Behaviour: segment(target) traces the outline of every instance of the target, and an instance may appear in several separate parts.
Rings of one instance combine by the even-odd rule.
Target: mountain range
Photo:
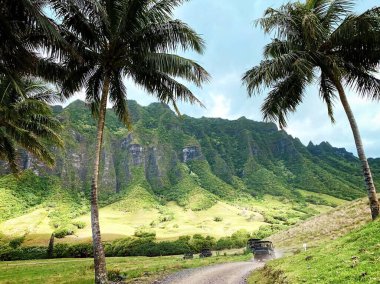
[[[341,200],[352,200],[366,195],[359,159],[342,148],[335,148],[326,141],[316,146],[311,142],[306,146],[272,123],[256,122],[243,117],[236,120],[228,120],[216,118],[193,118],[186,115],[179,117],[165,104],[155,103],[142,107],[134,101],[127,101],[132,123],[130,131],[119,122],[115,114],[110,109],[107,114],[100,173],[100,196],[102,207],[111,206],[129,213],[144,208],[158,208],[162,218],[172,216],[163,209],[168,204],[174,204],[181,208],[195,212],[208,210],[220,202],[249,208],[249,201],[265,200],[267,195],[283,203],[290,203],[308,216],[317,212],[305,209],[308,205],[337,206],[327,196]],[[67,207],[65,212],[77,212],[64,220],[50,211],[49,222],[52,230],[87,212],[95,146],[96,122],[85,103],[78,100],[63,108],[59,106],[52,107],[54,114],[63,124],[62,136],[66,146],[62,149],[53,149],[56,155],[56,166],[50,170],[26,153],[22,152],[21,162],[26,178],[17,180],[3,172],[4,177],[0,179],[0,193],[3,197],[3,212],[0,216],[0,222],[25,214],[44,205],[65,200],[73,205]],[[380,188],[380,159],[369,159],[377,187]],[[282,214],[271,207],[272,213],[267,219]],[[289,220],[288,211],[285,219],[278,218],[282,224]],[[29,194],[19,189],[29,187]],[[31,194],[35,201],[30,203]]]

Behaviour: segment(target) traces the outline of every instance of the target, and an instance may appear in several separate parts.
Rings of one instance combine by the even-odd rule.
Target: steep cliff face
[[[108,111],[100,171],[100,187],[102,199],[106,200],[116,194],[127,192],[131,186],[140,185],[150,192],[167,200],[176,199],[184,180],[222,198],[233,198],[242,194],[257,195],[270,194],[284,196],[290,198],[297,194],[295,189],[300,189],[325,193],[345,199],[353,199],[365,194],[358,161],[352,154],[325,143],[316,146],[310,143],[307,148],[298,140],[279,130],[274,124],[250,121],[244,117],[234,121],[204,118],[196,119],[186,116],[179,118],[166,106],[158,103],[145,107],[139,106],[136,102],[130,101],[129,106],[134,128],[130,133],[118,121],[112,111]],[[55,106],[54,111],[64,126],[65,149],[56,151],[57,161],[55,169],[48,169],[24,152],[21,156],[23,169],[30,169],[38,175],[52,175],[60,177],[62,188],[76,192],[88,192],[91,183],[93,155],[95,148],[96,125],[83,101],[76,101],[64,109]],[[379,169],[375,167],[375,179],[380,176]]]
[[[202,154],[200,148],[197,146],[187,146],[186,148],[185,146],[182,152],[183,152],[183,162],[185,162],[185,163],[189,161],[198,160],[202,158]]]

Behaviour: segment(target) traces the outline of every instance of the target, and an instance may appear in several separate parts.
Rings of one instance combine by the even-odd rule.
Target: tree
[[[264,60],[257,66],[247,71],[243,78],[250,96],[257,93],[261,92],[263,88],[271,88],[261,108],[265,120],[278,121],[281,128],[285,127],[288,114],[295,111],[298,105],[302,103],[305,96],[305,87],[318,79],[320,96],[327,106],[329,118],[334,122],[333,107],[337,92],[351,126],[359,158],[361,162],[369,199],[372,217],[374,220],[379,214],[379,204],[374,183],[364,150],[358,127],[346,96],[343,86],[347,86],[356,90],[361,96],[376,100],[380,100],[380,80],[373,76],[380,64],[380,8],[373,8],[360,15],[350,13],[354,3],[349,0],[307,0],[306,3],[289,3],[282,6],[278,10],[270,8],[266,10],[264,17],[258,20],[257,24],[261,26],[266,34],[275,31],[275,37],[264,49]]]
[[[35,157],[49,166],[54,166],[54,157],[50,149],[53,146],[61,147],[63,143],[58,133],[61,128],[59,121],[54,118],[50,108],[46,103],[54,101],[57,97],[54,94],[43,82],[33,79],[24,79],[18,84],[14,85],[11,80],[1,75],[0,80],[0,159],[7,161],[12,172],[16,173],[20,170],[17,161],[17,147],[21,147],[32,154]]]
[[[64,55],[71,54],[75,56],[72,48],[62,38],[58,27],[56,23],[45,15],[44,10],[49,4],[50,0],[0,0],[0,74],[7,76],[8,80],[12,81],[12,85],[23,84],[23,77],[28,76],[37,76],[54,83],[60,80],[64,71],[58,62],[51,57],[53,53],[56,58],[62,59]]]
[[[191,82],[198,86],[203,82],[208,80],[209,75],[200,65],[193,61],[174,54],[178,49],[191,50],[202,53],[204,46],[202,39],[188,26],[179,20],[173,19],[172,11],[177,6],[183,3],[183,0],[93,0],[71,1],[52,1],[52,6],[61,22],[60,26],[64,39],[73,46],[81,58],[69,57],[65,62],[65,66],[70,72],[62,84],[63,93],[69,95],[84,87],[86,91],[86,100],[98,122],[93,176],[91,188],[91,213],[95,274],[95,283],[108,283],[104,251],[101,240],[99,221],[98,202],[98,177],[107,102],[109,98],[117,115],[126,126],[130,125],[126,96],[127,91],[122,79],[129,78],[149,93],[157,97],[159,101],[173,104],[174,108],[178,111],[175,101],[180,100],[192,103],[200,103],[190,90],[176,79],[181,78]]]

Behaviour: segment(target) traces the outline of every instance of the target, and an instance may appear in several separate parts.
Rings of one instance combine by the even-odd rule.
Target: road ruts
[[[242,262],[228,263],[215,265],[192,269],[186,269],[173,274],[163,280],[155,282],[161,284],[245,284],[247,278],[252,271],[256,269],[264,266],[264,263],[254,262],[256,261],[251,261],[247,262]]]

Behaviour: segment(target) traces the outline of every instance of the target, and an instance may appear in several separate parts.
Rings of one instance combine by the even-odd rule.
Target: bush
[[[157,233],[153,230],[149,228],[145,227],[140,227],[135,231],[134,236],[141,238],[155,238],[156,234]]]
[[[9,246],[12,248],[14,248],[14,249],[19,247],[24,242],[25,238],[23,235],[22,237],[20,237],[13,239],[9,242]]]
[[[0,260],[3,261],[23,260],[36,259],[43,259],[47,257],[46,248],[47,247],[20,247],[13,249],[15,248],[7,247],[2,247],[0,253]]]
[[[69,257],[79,258],[83,258],[92,257],[93,255],[93,248],[92,244],[88,243],[86,244],[79,244],[73,245],[68,247],[68,252]]]
[[[159,218],[159,222],[161,223],[168,222],[174,219],[173,215],[167,215],[163,216],[160,216]]]
[[[74,233],[74,229],[75,228],[67,226],[69,227],[63,227],[59,228],[53,232],[56,238],[63,238],[68,235],[73,235]]]
[[[73,225],[79,229],[82,229],[86,227],[86,223],[82,221],[75,221],[71,224]]]
[[[195,234],[191,240],[189,244],[193,251],[195,252],[199,252],[203,249],[210,249],[214,248],[216,243],[215,238],[209,236],[205,237],[199,234]]]
[[[223,218],[218,216],[216,218],[215,216],[213,220],[216,222],[220,222],[223,221]]]
[[[108,280],[115,282],[120,282],[125,280],[126,278],[125,274],[121,273],[120,270],[116,269],[117,270],[108,270],[107,273]]]
[[[262,239],[270,236],[276,232],[277,232],[286,228],[288,226],[284,225],[264,225],[260,226],[258,231],[254,232],[253,231],[252,238],[257,238]]]
[[[57,244],[54,246],[53,253],[53,257],[56,258],[65,258],[70,257],[69,252],[69,245],[67,244]]]
[[[218,250],[244,247],[250,235],[244,230],[237,231],[232,236],[222,238],[217,241],[213,237],[197,234],[192,237],[188,236],[182,236],[178,239],[174,241],[168,241],[156,242],[154,236],[144,231],[137,234],[140,237],[130,237],[104,244],[105,253],[107,257],[128,256],[157,256],[178,255],[188,253],[198,253],[203,249],[216,249]],[[56,244],[49,256],[47,247],[21,247],[13,248],[8,245],[0,246],[0,260],[15,260],[52,258],[84,258],[93,256],[93,250],[91,242],[86,244],[77,244],[73,245],[63,244]],[[277,227],[265,226],[260,228],[260,234],[264,235],[277,229]]]
[[[218,250],[229,249],[234,248],[234,242],[231,237],[224,237],[222,238],[221,238],[216,242],[215,249]]]

